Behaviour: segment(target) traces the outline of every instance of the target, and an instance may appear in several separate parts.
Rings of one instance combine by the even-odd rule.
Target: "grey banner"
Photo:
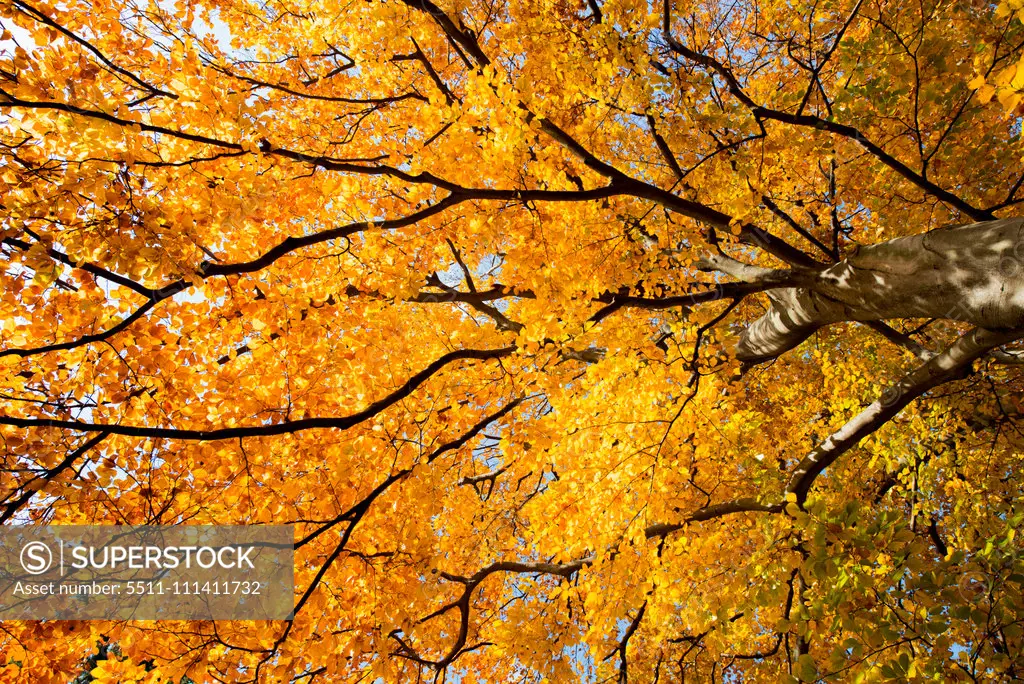
[[[270,620],[291,618],[294,598],[293,526],[28,526],[0,526],[0,620],[66,619],[71,620],[107,619],[152,620],[208,619]]]

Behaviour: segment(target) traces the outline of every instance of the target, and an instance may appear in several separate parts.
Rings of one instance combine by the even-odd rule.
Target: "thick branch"
[[[798,345],[821,326],[844,321],[874,322],[902,318],[952,319],[993,330],[1013,330],[1024,327],[1024,269],[1020,268],[1020,250],[1024,242],[1024,219],[1015,218],[936,229],[930,232],[859,248],[844,260],[822,271],[801,287],[771,290],[768,294],[772,302],[768,312],[743,332],[736,354],[744,362],[755,363],[772,359]],[[890,339],[899,339],[899,333],[874,325]]]
[[[26,428],[45,427],[86,432],[100,432],[155,439],[174,439],[190,441],[205,441],[288,434],[310,429],[347,429],[374,416],[408,396],[436,373],[449,364],[461,360],[487,360],[510,356],[515,350],[514,346],[490,350],[463,349],[451,352],[442,356],[414,375],[401,386],[383,398],[372,403],[364,409],[348,416],[338,417],[318,417],[284,421],[274,424],[201,430],[92,423],[42,418],[24,418],[0,415],[0,424]]]
[[[886,423],[912,401],[929,390],[943,383],[963,377],[970,369],[972,362],[999,346],[1024,337],[1024,330],[997,332],[981,329],[973,329],[931,360],[917,368],[883,393],[879,398],[803,458],[794,470],[785,492],[796,495],[798,502],[803,503],[816,477],[844,453]]]

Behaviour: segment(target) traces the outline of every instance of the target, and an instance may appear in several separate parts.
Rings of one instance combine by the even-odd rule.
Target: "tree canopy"
[[[1022,154],[1024,3],[939,0],[663,0],[195,0],[0,0],[0,261],[0,520],[5,524],[296,524],[295,620],[278,622],[5,622],[0,633],[3,680],[145,682],[1000,681],[1024,676],[1022,524],[1024,243]]]

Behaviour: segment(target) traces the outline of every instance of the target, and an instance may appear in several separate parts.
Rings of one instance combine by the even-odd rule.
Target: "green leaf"
[[[816,664],[813,658],[808,654],[801,654],[798,659],[796,670],[801,680],[805,682],[813,682],[817,680],[818,676],[818,672]]]

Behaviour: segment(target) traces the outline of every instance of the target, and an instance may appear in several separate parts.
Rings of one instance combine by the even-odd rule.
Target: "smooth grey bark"
[[[805,286],[768,290],[771,306],[766,314],[746,328],[737,347],[737,357],[748,364],[770,360],[797,346],[821,326],[844,321],[867,322],[901,318],[933,318],[959,320],[989,330],[1024,330],[1024,218],[1014,218],[942,228],[925,233],[858,248],[843,261],[820,271],[808,274]],[[707,265],[745,280],[761,277],[769,271],[714,256]]]

